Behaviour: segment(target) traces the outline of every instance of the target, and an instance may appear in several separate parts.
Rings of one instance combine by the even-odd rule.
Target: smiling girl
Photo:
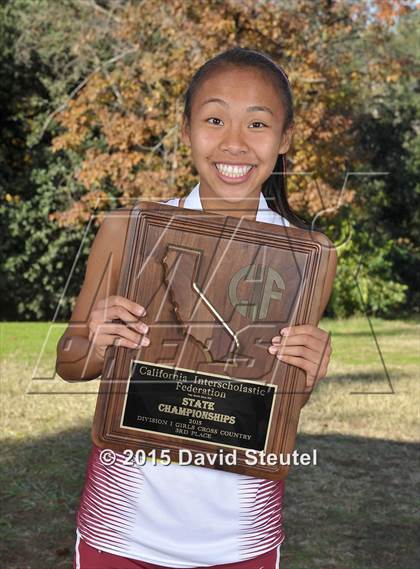
[[[282,521],[282,502],[285,481],[274,481],[189,465],[147,463],[143,466],[123,466],[123,455],[118,455],[114,465],[106,466],[101,463],[99,449],[94,446],[90,456],[85,483],[77,518],[77,536],[74,567],[83,569],[188,568],[217,567],[221,569],[274,569],[280,567],[280,551],[284,536]],[[192,160],[200,180],[184,198],[168,200],[166,204],[193,209],[214,210],[221,214],[247,218],[259,222],[310,229],[288,206],[285,185],[285,155],[290,146],[293,128],[293,106],[289,82],[284,71],[265,54],[238,47],[222,53],[206,63],[196,72],[186,92],[181,140],[191,148]],[[114,344],[131,348],[149,345],[144,307],[116,294],[128,219],[115,211],[107,215],[99,230],[91,249],[84,282],[67,329],[57,347],[57,373],[67,381],[96,379],[102,371],[106,347]],[[273,338],[266,357],[280,357],[283,361],[306,371],[306,403],[316,382],[326,375],[331,352],[330,335],[325,331],[313,325],[300,325],[281,330],[281,334]],[[332,254],[319,314],[320,319],[330,298],[336,268],[336,255]]]

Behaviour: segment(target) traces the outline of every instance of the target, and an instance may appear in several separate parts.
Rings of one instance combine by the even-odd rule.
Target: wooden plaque
[[[267,479],[282,479],[288,475],[287,455],[293,452],[306,378],[304,370],[280,361],[267,351],[273,337],[285,326],[309,323],[317,326],[322,295],[332,243],[323,233],[219,215],[215,213],[147,202],[139,202],[130,212],[118,293],[146,307],[150,346],[134,349],[111,346],[107,350],[97,403],[92,434],[97,446],[121,452],[127,449],[173,462],[218,468]]]

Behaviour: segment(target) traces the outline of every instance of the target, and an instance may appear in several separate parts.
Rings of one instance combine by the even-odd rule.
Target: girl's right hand
[[[89,336],[89,340],[92,344],[94,353],[101,361],[104,361],[106,348],[110,345],[122,346],[133,349],[138,348],[140,345],[147,346],[151,343],[149,339],[145,334],[149,331],[149,327],[139,319],[147,314],[144,307],[124,297],[116,295],[112,295],[98,301],[94,306],[90,314],[88,322]]]

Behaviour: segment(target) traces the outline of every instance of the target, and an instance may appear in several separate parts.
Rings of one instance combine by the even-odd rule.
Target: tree
[[[4,145],[0,147],[0,160],[7,162],[2,179],[1,223],[10,227],[9,236],[0,253],[9,258],[0,277],[0,287],[9,307],[8,316],[18,314],[19,318],[50,318],[69,273],[68,259],[76,255],[84,226],[98,203],[100,212],[142,197],[164,198],[185,193],[196,175],[187,148],[180,143],[179,129],[183,107],[183,94],[194,71],[208,58],[235,44],[263,50],[285,67],[291,80],[296,107],[296,129],[289,170],[306,174],[290,176],[289,195],[292,206],[309,219],[318,214],[333,241],[341,242],[344,228],[351,225],[358,231],[351,244],[342,247],[337,284],[343,296],[330,303],[329,314],[350,314],[363,308],[354,291],[348,292],[348,275],[353,273],[362,254],[369,260],[363,282],[375,282],[368,306],[378,314],[390,315],[405,298],[406,283],[414,283],[412,266],[418,255],[414,239],[416,218],[410,205],[418,166],[415,131],[409,124],[418,111],[414,103],[405,104],[412,85],[405,81],[406,70],[412,68],[414,56],[398,26],[414,13],[410,3],[382,0],[372,2],[295,0],[282,3],[271,0],[210,0],[206,4],[179,0],[173,2],[105,0],[16,0],[0,12],[6,56],[0,59],[1,93],[5,118],[2,124]],[[341,192],[346,171],[382,170],[384,156],[388,171],[404,170],[404,192],[391,195],[396,176],[360,184],[353,177]],[[83,270],[77,269],[62,317],[67,318],[76,291],[80,289]],[[397,113],[404,115],[397,145],[387,142]],[[391,212],[397,208],[404,213],[403,235]],[[380,309],[381,287],[386,293],[386,313]],[[80,261],[82,266],[93,235],[85,243]],[[386,229],[378,231],[378,219],[386,220]]]

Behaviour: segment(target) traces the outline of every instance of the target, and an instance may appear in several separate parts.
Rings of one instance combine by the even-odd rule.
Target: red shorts
[[[104,552],[92,547],[87,544],[82,539],[78,539],[73,564],[73,569],[170,569],[167,567],[131,559]],[[280,546],[276,548],[266,553],[254,558],[244,561],[226,564],[202,567],[198,567],[194,569],[280,569]]]

